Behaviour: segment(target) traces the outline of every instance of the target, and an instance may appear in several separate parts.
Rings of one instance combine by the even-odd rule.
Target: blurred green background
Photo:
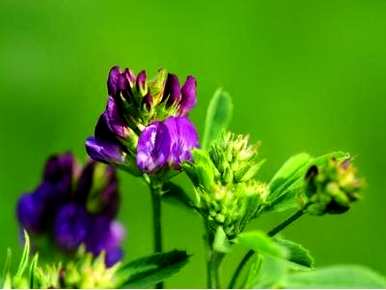
[[[368,184],[364,199],[344,216],[305,217],[285,231],[286,236],[302,243],[314,253],[318,265],[337,263],[362,263],[386,274],[386,180],[384,170],[386,150],[386,2],[382,0],[268,1],[120,1],[50,0],[28,1],[0,0],[0,244],[1,258],[7,245],[19,250],[17,225],[14,215],[15,202],[21,193],[33,189],[39,182],[44,161],[49,153],[73,150],[80,160],[85,160],[84,139],[91,135],[98,116],[104,108],[106,100],[106,79],[109,68],[115,64],[132,67],[136,71],[145,68],[152,75],[162,66],[184,78],[189,73],[198,78],[199,104],[191,115],[201,132],[208,100],[216,88],[221,85],[233,95],[235,107],[234,119],[231,126],[234,131],[251,134],[253,141],[263,140],[262,155],[268,159],[261,176],[269,178],[286,158],[301,151],[319,154],[338,149],[347,150],[357,157],[357,163]],[[186,248],[193,256],[190,264],[178,275],[168,282],[168,287],[204,287],[205,276],[201,221],[198,216],[168,204],[164,211],[165,248]],[[128,233],[125,243],[126,256],[131,259],[151,252],[150,198],[144,185],[134,178],[121,174],[121,182],[124,198],[120,219],[127,225]],[[268,229],[282,217],[266,215],[250,227]],[[233,256],[224,264],[226,274],[232,269],[239,257]]]

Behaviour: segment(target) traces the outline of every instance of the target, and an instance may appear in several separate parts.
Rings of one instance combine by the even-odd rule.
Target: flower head
[[[233,238],[242,231],[248,222],[259,215],[262,210],[266,200],[268,192],[267,185],[254,179],[262,163],[263,162],[257,160],[257,146],[252,146],[248,144],[248,138],[240,135],[239,136],[229,133],[225,133],[220,136],[210,147],[208,151],[197,149],[193,151],[193,158],[192,162],[184,163],[183,166],[186,170],[195,187],[196,195],[196,205],[200,212],[206,220],[210,228],[214,233],[220,225],[229,238]]]
[[[92,161],[88,162],[84,168],[80,170],[73,157],[70,153],[53,156],[47,161],[42,181],[35,191],[22,195],[18,201],[17,214],[20,225],[33,235],[45,235],[53,239],[59,248],[67,252],[73,252],[83,243],[87,250],[97,255],[102,251],[106,251],[106,264],[111,265],[118,261],[122,255],[120,244],[124,235],[123,229],[115,220],[119,207],[119,196],[116,173],[114,168]],[[100,242],[96,248],[96,241]]]
[[[360,192],[364,182],[357,176],[357,170],[352,164],[351,159],[338,160],[334,158],[329,160],[323,165],[314,165],[310,167],[306,175],[306,192],[308,196],[308,201],[307,212],[314,215],[333,214],[338,214],[346,212],[350,207],[352,203],[360,198]]]
[[[182,86],[177,76],[161,69],[153,79],[149,79],[146,72],[142,70],[137,76],[129,69],[121,70],[116,65],[110,71],[107,83],[109,97],[104,113],[99,117],[94,136],[87,139],[86,148],[89,155],[95,160],[110,164],[127,170],[137,175],[143,172],[157,172],[164,167],[178,169],[181,162],[190,158],[190,150],[198,145],[197,134],[193,124],[188,120],[188,114],[196,104],[196,79],[192,76],[188,76],[185,82]],[[188,129],[186,137],[182,132]]]

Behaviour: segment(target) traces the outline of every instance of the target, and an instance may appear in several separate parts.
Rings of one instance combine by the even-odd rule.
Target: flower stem
[[[221,288],[221,286],[219,274],[219,269],[222,261],[225,256],[225,254],[217,251],[213,249],[213,244],[214,238],[213,233],[211,233],[208,226],[206,224],[207,233],[205,237],[207,248],[207,288],[210,289],[216,289]]]
[[[154,253],[161,253],[162,251],[162,238],[161,217],[161,187],[160,185],[150,184],[152,201],[153,217],[153,227],[154,249]],[[160,282],[156,284],[156,288],[158,289],[162,289],[163,287],[163,282]]]
[[[275,236],[275,235],[281,231],[289,225],[301,217],[304,213],[304,208],[296,212],[288,218],[268,232],[267,235],[271,237]],[[235,285],[240,274],[242,270],[247,263],[254,254],[255,253],[253,250],[249,250],[243,258],[236,269],[232,277],[228,288],[232,289]]]

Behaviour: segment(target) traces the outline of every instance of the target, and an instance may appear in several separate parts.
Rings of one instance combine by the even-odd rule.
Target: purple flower
[[[83,169],[78,168],[71,153],[52,156],[47,162],[43,176],[43,180],[34,192],[25,194],[19,199],[17,207],[17,215],[20,225],[30,233],[38,235],[47,235],[54,240],[58,247],[68,252],[76,250],[80,244],[86,244],[92,235],[93,240],[105,241],[98,245],[98,251],[90,249],[93,253],[97,254],[104,249],[108,253],[105,263],[114,264],[122,255],[120,247],[123,235],[118,235],[115,218],[119,208],[119,195],[116,171],[113,167],[90,160]]]
[[[132,164],[136,162],[139,169],[148,172],[155,172],[167,166],[178,169],[181,162],[191,158],[190,150],[198,145],[198,140],[196,130],[189,120],[185,118],[197,103],[196,90],[196,79],[192,76],[188,76],[182,87],[177,76],[162,69],[158,73],[156,77],[149,79],[145,70],[141,71],[137,76],[129,69],[122,70],[117,65],[110,70],[107,83],[109,96],[105,110],[98,120],[95,130],[94,136],[87,139],[86,144],[87,153],[92,159],[126,169],[135,174]],[[187,129],[188,135],[184,136],[181,132]]]
[[[183,161],[191,160],[191,150],[199,146],[197,133],[193,124],[185,117],[170,117],[162,122],[155,122],[144,129],[139,138],[137,149],[137,166],[143,171],[153,173],[167,166],[178,169]]]

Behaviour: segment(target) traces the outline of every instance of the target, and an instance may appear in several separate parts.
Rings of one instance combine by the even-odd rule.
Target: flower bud
[[[339,160],[334,158],[329,160],[323,165],[314,165],[310,167],[306,175],[306,192],[308,196],[308,200],[306,209],[309,213],[314,215],[333,214],[338,214],[346,212],[351,207],[351,203],[359,199],[363,181],[358,177],[356,168],[352,164],[351,159]]]
[[[261,165],[261,162],[257,162],[257,147],[248,145],[248,137],[233,135],[235,134],[227,133],[221,135],[210,147],[208,151],[196,148],[193,152],[193,161],[183,165],[185,170],[195,186],[196,198],[196,205],[200,212],[205,218],[210,229],[214,231],[221,225],[228,238],[233,238],[244,229],[248,222],[260,214],[266,201],[268,193],[268,189],[266,184],[253,179]]]

